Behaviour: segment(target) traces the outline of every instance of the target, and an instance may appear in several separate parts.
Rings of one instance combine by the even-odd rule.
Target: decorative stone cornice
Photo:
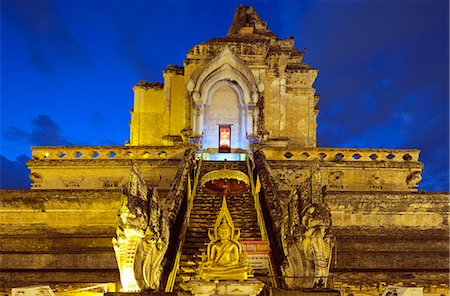
[[[237,170],[232,170],[225,169],[221,170],[216,170],[206,173],[202,178],[200,183],[202,187],[205,183],[212,181],[220,179],[233,179],[244,182],[245,184],[249,185],[249,178],[246,174],[242,172]]]

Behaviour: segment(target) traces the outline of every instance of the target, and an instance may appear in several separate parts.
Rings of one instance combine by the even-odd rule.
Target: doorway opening
[[[231,140],[231,125],[219,125],[219,153],[230,153],[231,151],[231,144],[230,146]]]

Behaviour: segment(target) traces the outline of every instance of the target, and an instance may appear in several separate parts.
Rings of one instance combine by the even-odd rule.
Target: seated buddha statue
[[[211,280],[238,280],[242,281],[248,278],[251,268],[242,258],[242,246],[238,240],[239,232],[234,236],[234,228],[227,208],[226,207],[227,214],[220,217],[222,212],[219,215],[214,232],[213,236],[210,231],[209,235],[211,240],[207,247],[207,252],[206,261],[203,262],[199,270],[199,275],[202,279],[207,281]],[[225,200],[222,205],[222,209],[227,206]]]

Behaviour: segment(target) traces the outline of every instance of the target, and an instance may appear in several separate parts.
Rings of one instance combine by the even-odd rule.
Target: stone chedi
[[[269,246],[269,253],[247,253],[254,277],[243,281],[255,284],[243,292],[242,285],[220,286],[202,281],[211,293],[237,293],[258,294],[263,285],[274,293],[314,288],[339,290],[342,296],[380,294],[387,285],[424,287],[424,295],[448,294],[449,239],[448,194],[418,192],[423,167],[416,149],[329,148],[317,147],[316,133],[319,97],[313,85],[319,71],[303,62],[304,53],[294,48],[294,38],[278,38],[252,7],[239,5],[227,36],[195,45],[189,50],[182,66],[169,66],[163,71],[164,83],[138,82],[134,87],[134,106],[131,113],[129,142],[123,146],[33,147],[29,163],[32,190],[0,191],[0,287],[2,291],[32,285],[49,286],[57,292],[84,291],[88,287],[106,287],[111,290],[191,293],[188,286],[199,274],[213,281],[224,276],[236,283],[250,274],[242,259],[235,229],[240,229],[241,245]],[[224,193],[229,214],[219,219]],[[206,231],[213,224],[215,231]]]

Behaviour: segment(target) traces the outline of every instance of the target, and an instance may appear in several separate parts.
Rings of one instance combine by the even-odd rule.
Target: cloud
[[[22,142],[29,143],[30,139],[30,133],[29,133],[14,126],[10,126],[9,128],[4,131],[4,135],[6,138],[15,142]]]
[[[31,132],[28,132],[13,126],[10,126],[4,133],[5,137],[10,140],[19,142],[23,142],[27,143],[31,145],[40,146],[61,146],[74,145],[65,138],[61,129],[58,124],[53,121],[50,116],[41,114],[36,118],[31,120],[32,124],[32,128]]]
[[[74,36],[69,28],[59,14],[51,1],[45,0],[34,1],[28,0],[21,1],[7,0],[2,2],[5,16],[18,27],[25,41],[25,46],[29,54],[30,63],[43,74],[48,74],[62,62],[70,65],[71,68],[82,66],[89,64],[89,56],[78,40]]]
[[[100,113],[99,112],[95,112],[90,114],[89,114],[87,118],[88,122],[92,125],[95,126],[99,125],[103,125],[107,123],[107,121],[104,116]]]
[[[60,145],[64,146],[65,145],[73,145],[68,141],[67,141],[62,132],[59,126],[47,115],[40,115],[34,120],[32,120],[33,126],[31,137],[31,142],[35,145],[41,146],[50,145],[58,146]]]
[[[132,36],[128,34],[125,34],[121,36],[122,38],[121,43],[123,43],[123,47],[122,47],[125,58],[129,63],[135,71],[139,77],[147,78],[152,77],[156,77],[156,71],[152,70],[154,68],[149,65],[148,60],[143,57],[140,53],[140,49],[139,45]],[[157,79],[161,81],[161,78]]]
[[[119,44],[118,48],[122,61],[126,63],[134,71],[136,76],[140,79],[154,80],[161,81],[162,77],[161,73],[162,65],[156,66],[161,60],[157,58],[149,58],[157,56],[156,49],[163,45],[163,40],[158,40],[158,46],[150,46],[142,37],[145,31],[144,28],[149,24],[140,20],[135,20],[131,23],[128,21],[129,15],[135,8],[131,7],[127,7],[115,16],[116,31],[119,39]],[[138,7],[142,7],[143,10],[149,10],[148,3],[139,3]]]
[[[0,156],[0,189],[30,189],[30,181],[28,176],[30,172],[25,164],[29,160],[28,156],[24,155],[19,155],[14,162],[1,155]]]

